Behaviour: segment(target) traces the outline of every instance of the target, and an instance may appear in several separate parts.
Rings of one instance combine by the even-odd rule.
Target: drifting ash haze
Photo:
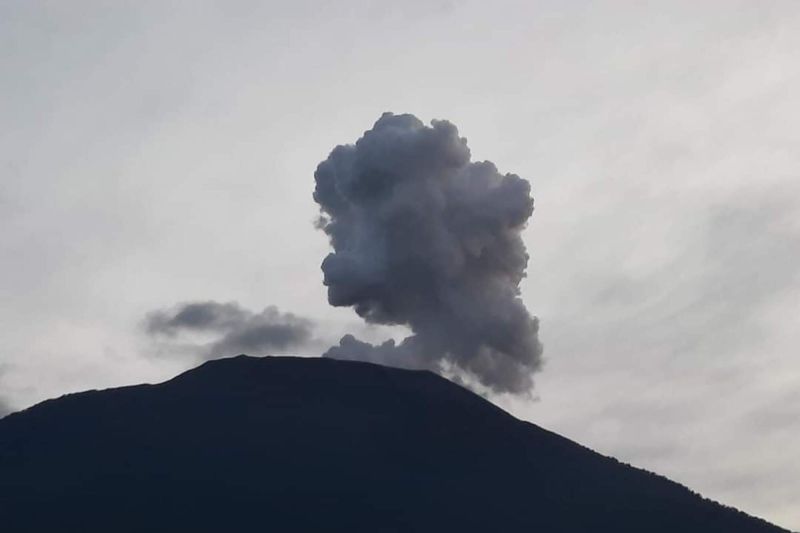
[[[243,353],[252,353],[259,354],[285,350],[303,345],[311,340],[313,325],[311,321],[297,316],[291,313],[282,313],[275,306],[270,306],[258,313],[245,309],[235,302],[221,303],[212,301],[183,303],[169,310],[160,310],[149,313],[145,320],[145,332],[158,339],[175,340],[196,334],[213,336],[215,340],[201,345],[193,344],[186,347],[193,354],[199,354],[204,360]]]
[[[369,361],[396,366],[440,370],[454,366],[496,392],[527,392],[533,387],[532,374],[540,368],[542,348],[538,338],[538,320],[529,314],[518,294],[529,258],[520,234],[534,211],[529,182],[513,174],[501,174],[492,162],[471,162],[469,148],[452,123],[434,120],[429,127],[412,115],[385,114],[353,145],[338,145],[316,170],[314,199],[321,207],[320,227],[329,237],[333,251],[321,264],[331,306],[350,306],[369,323],[407,325],[413,333],[397,345],[392,339],[377,347],[348,335],[323,355],[328,357]]]

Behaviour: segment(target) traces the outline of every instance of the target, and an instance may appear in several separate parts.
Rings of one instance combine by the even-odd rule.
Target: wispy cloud
[[[220,303],[212,301],[181,303],[168,310],[157,310],[148,314],[144,323],[144,329],[149,336],[159,343],[159,352],[188,353],[204,358],[213,358],[240,354],[261,355],[301,348],[311,342],[314,324],[311,320],[299,317],[291,313],[282,313],[272,305],[259,312],[251,311],[234,302]],[[197,337],[211,337],[203,343]]]

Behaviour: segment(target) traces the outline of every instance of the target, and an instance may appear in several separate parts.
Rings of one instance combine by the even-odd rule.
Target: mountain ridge
[[[259,525],[283,531],[486,531],[527,531],[533,528],[554,532],[601,531],[697,531],[778,532],[786,530],[704,498],[667,478],[631,467],[510,414],[485,399],[431,372],[391,368],[369,363],[310,358],[240,356],[207,362],[164,382],[65,395],[0,419],[0,508],[14,531],[59,530],[101,531],[109,522],[125,517],[125,524],[114,523],[114,531],[191,529],[195,531],[229,530],[248,531]],[[57,525],[48,521],[41,508],[59,517]]]

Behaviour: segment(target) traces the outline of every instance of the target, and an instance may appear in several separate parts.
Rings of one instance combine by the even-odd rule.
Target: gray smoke
[[[281,313],[275,306],[269,306],[258,314],[243,308],[235,302],[225,303],[206,301],[180,304],[172,309],[155,311],[148,314],[145,321],[145,330],[152,336],[170,339],[174,339],[184,334],[200,334],[213,336],[214,340],[203,345],[199,351],[207,358],[240,354],[262,354],[277,350],[284,350],[298,347],[311,340],[313,325],[311,321],[289,313]]]
[[[399,366],[437,370],[454,366],[497,392],[530,392],[533,373],[540,368],[542,348],[538,338],[538,320],[530,315],[519,296],[519,285],[525,274],[528,258],[520,233],[534,211],[529,182],[513,174],[500,174],[492,162],[471,162],[467,144],[450,121],[434,121],[428,127],[413,115],[385,113],[354,145],[338,145],[315,171],[314,199],[321,207],[319,226],[329,237],[333,251],[321,264],[331,306],[350,306],[369,323],[408,325],[413,334],[398,344],[391,341],[376,347],[348,335],[323,355],[330,357],[363,360]]]

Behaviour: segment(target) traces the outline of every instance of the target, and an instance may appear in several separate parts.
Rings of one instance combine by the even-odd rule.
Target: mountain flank
[[[621,463],[530,423],[518,420],[479,396],[432,373],[397,369],[366,363],[310,358],[240,356],[206,363],[167,382],[67,395],[0,419],[0,520],[3,532],[48,531],[103,532],[148,531],[449,532],[778,533],[786,530],[706,499],[665,478]]]

